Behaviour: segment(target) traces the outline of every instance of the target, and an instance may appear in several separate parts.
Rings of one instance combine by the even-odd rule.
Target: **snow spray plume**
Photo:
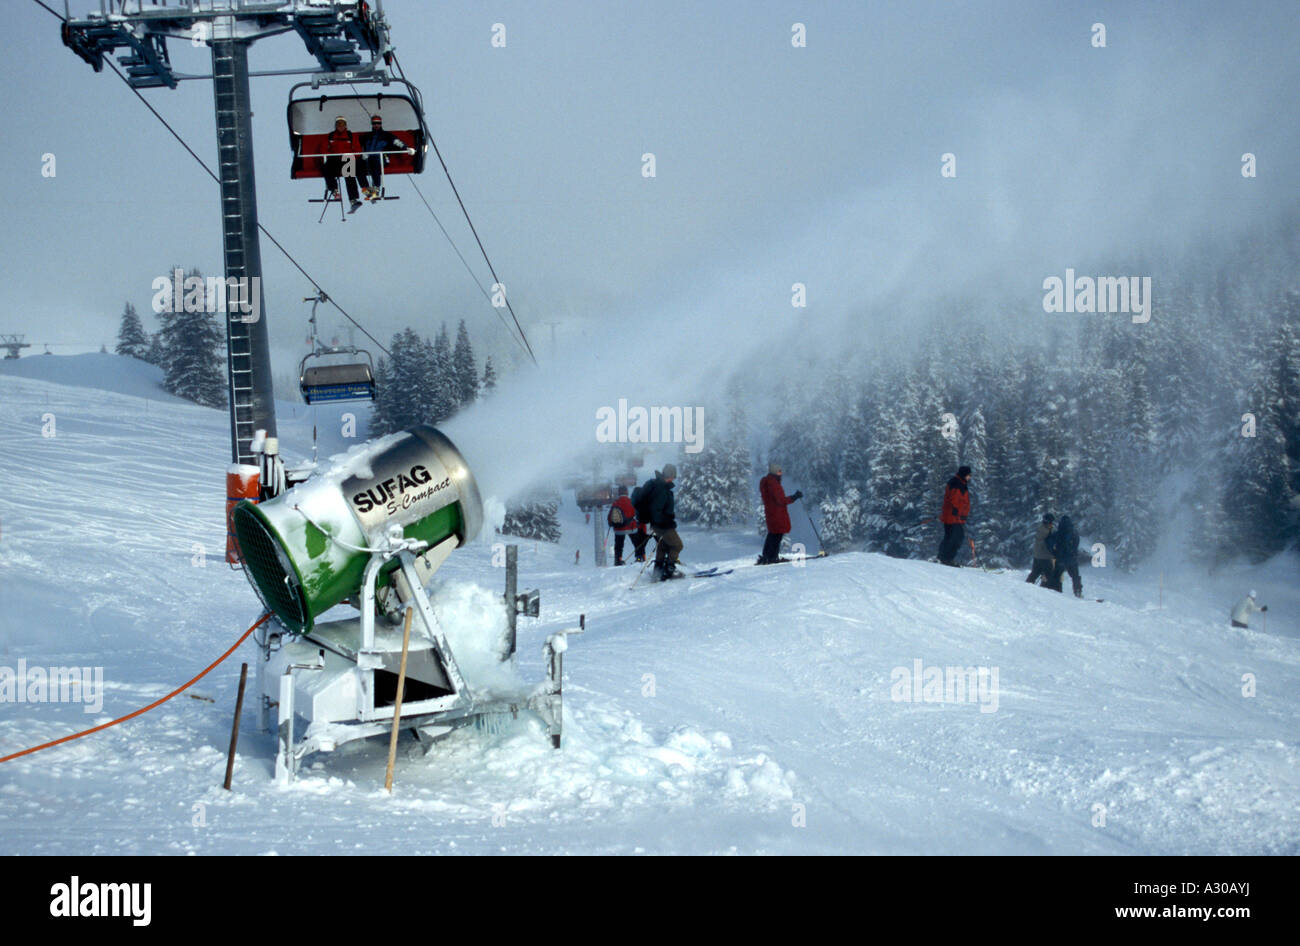
[[[1275,120],[1300,72],[1293,60],[1252,71],[1249,81],[1258,94],[1228,101],[1211,63],[1225,64],[1250,44],[1251,27],[1224,20],[1210,33],[1178,29],[1138,58],[1120,58],[1092,73],[1081,91],[1077,71],[1058,66],[1033,81],[975,88],[980,105],[952,114],[944,135],[957,157],[955,178],[941,177],[940,148],[892,167],[893,176],[807,211],[801,235],[751,239],[741,262],[706,259],[698,272],[677,271],[671,286],[629,311],[600,315],[605,326],[547,363],[506,380],[495,395],[450,422],[446,431],[469,459],[487,497],[506,498],[536,484],[550,485],[579,458],[599,456],[595,411],[624,399],[637,406],[710,404],[733,372],[743,365],[755,391],[778,392],[808,383],[807,366],[823,355],[905,342],[940,300],[964,300],[1003,312],[998,335],[1041,336],[1047,316],[1041,308],[1043,278],[1098,260],[1124,260],[1126,276],[1152,254],[1180,246],[1186,235],[1213,231],[1224,237],[1256,224],[1271,205],[1294,203],[1292,179],[1251,180],[1246,192],[1234,165],[1186,159],[1187,140],[1252,141],[1256,150],[1289,155],[1300,147],[1300,125]],[[723,419],[706,417],[705,435],[720,431]],[[806,288],[806,306],[795,305],[796,282]],[[969,317],[973,309],[957,306],[954,317]]]

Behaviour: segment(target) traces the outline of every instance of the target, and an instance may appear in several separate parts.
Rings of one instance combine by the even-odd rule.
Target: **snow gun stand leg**
[[[515,719],[521,710],[532,711],[543,721],[555,749],[560,747],[562,727],[562,671],[568,635],[578,628],[549,635],[542,647],[547,677],[539,684],[512,692],[476,693],[466,682],[431,607],[423,584],[456,544],[454,536],[419,555],[419,544],[400,539],[398,547],[372,553],[361,585],[360,617],[318,623],[301,636],[269,630],[260,641],[259,681],[263,726],[269,730],[269,709],[277,708],[275,780],[291,782],[301,761],[314,752],[329,752],[349,741],[387,734],[392,730],[402,649],[402,628],[376,619],[376,581],[385,562],[398,557],[399,569],[389,574],[391,586],[379,592],[387,613],[401,616],[408,606],[414,609],[403,698],[400,708],[401,728],[412,730],[427,750],[433,739],[469,723],[491,731],[506,715]],[[506,599],[507,609],[538,617],[538,593],[534,590]],[[510,634],[505,662],[514,660],[514,634]],[[509,575],[506,588],[513,589],[515,575]]]

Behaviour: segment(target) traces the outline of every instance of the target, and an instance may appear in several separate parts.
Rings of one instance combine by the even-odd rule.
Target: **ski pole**
[[[819,545],[818,557],[826,557],[826,553],[822,539],[809,510],[805,504],[805,513],[808,519],[816,537]]]
[[[639,570],[637,575],[633,582],[629,587],[630,588],[635,586],[652,560],[650,556],[647,554],[641,570]],[[655,543],[656,552],[657,554],[658,536],[652,536]],[[649,544],[649,540],[647,540],[647,545]]]

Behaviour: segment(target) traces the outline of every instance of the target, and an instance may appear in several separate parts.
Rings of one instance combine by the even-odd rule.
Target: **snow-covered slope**
[[[293,787],[279,788],[270,780],[272,744],[246,712],[233,793],[219,789],[240,660],[257,659],[250,645],[177,700],[119,727],[0,766],[0,853],[446,853],[451,852],[1300,853],[1300,707],[1300,601],[1293,559],[1252,572],[1165,578],[1162,609],[1155,580],[1085,570],[1087,601],[1030,588],[1017,573],[995,575],[861,553],[772,568],[743,567],[723,578],[631,587],[635,570],[590,567],[591,528],[568,502],[560,545],[521,542],[521,582],[541,588],[543,620],[521,623],[521,674],[539,679],[542,636],[588,615],[588,634],[572,639],[567,661],[565,745],[553,752],[537,723],[523,718],[497,734],[463,729],[421,756],[407,743],[391,798],[382,791],[385,744],[371,740],[315,757]],[[0,703],[0,755],[123,715],[186,681],[237,638],[259,611],[244,578],[223,565],[223,483],[228,437],[225,413],[176,402],[50,383],[5,372],[0,387],[0,666],[103,666],[107,693],[99,716],[72,704]],[[921,666],[996,669],[997,688],[960,703],[908,702],[899,677]],[[486,541],[454,554],[437,580],[499,592],[502,578]],[[692,565],[753,561],[757,537],[683,531]],[[1225,618],[1232,599],[1251,586],[1271,605],[1266,627],[1231,631]],[[309,453],[310,413],[285,403],[280,422],[287,449]],[[56,415],[55,437],[41,436],[46,413]],[[1256,679],[1256,695],[1242,695],[1245,675]]]
[[[167,393],[162,386],[164,374],[162,369],[137,360],[106,353],[88,353],[77,355],[39,355],[16,359],[0,359],[0,376],[26,378],[95,389],[101,391],[134,395],[141,398],[179,403],[184,401]]]

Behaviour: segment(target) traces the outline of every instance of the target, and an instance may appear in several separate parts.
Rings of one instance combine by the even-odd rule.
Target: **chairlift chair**
[[[405,91],[343,94],[320,94],[313,83],[299,83],[291,89],[286,112],[292,153],[291,179],[325,178],[325,160],[332,157],[341,157],[340,178],[357,177],[359,160],[377,153],[360,150],[360,139],[369,132],[372,116],[382,117],[384,129],[413,153],[402,150],[382,151],[378,179],[373,185],[379,190],[381,200],[396,200],[385,193],[384,181],[390,174],[422,174],[429,140],[418,89],[405,80],[386,77],[361,77],[345,80],[350,84],[358,82],[379,82],[401,86]],[[358,140],[358,150],[350,152],[330,152],[328,139],[338,117],[345,118],[349,130]],[[328,203],[331,199],[328,194],[310,201]],[[296,95],[303,88],[311,88],[316,94]],[[337,79],[326,85],[341,84]]]
[[[311,351],[302,358],[299,367],[300,390],[307,405],[363,400],[373,402],[376,392],[376,383],[372,356],[368,351],[354,346],[325,346],[318,341],[316,307],[329,298],[322,290],[315,295],[306,297],[303,301],[312,303],[312,310],[309,318]]]
[[[354,401],[374,401],[376,384],[372,357],[368,351],[351,346],[341,347],[321,347],[303,357],[299,369],[300,389],[305,403],[312,405],[323,403]],[[343,360],[332,363],[324,361],[339,355]]]

